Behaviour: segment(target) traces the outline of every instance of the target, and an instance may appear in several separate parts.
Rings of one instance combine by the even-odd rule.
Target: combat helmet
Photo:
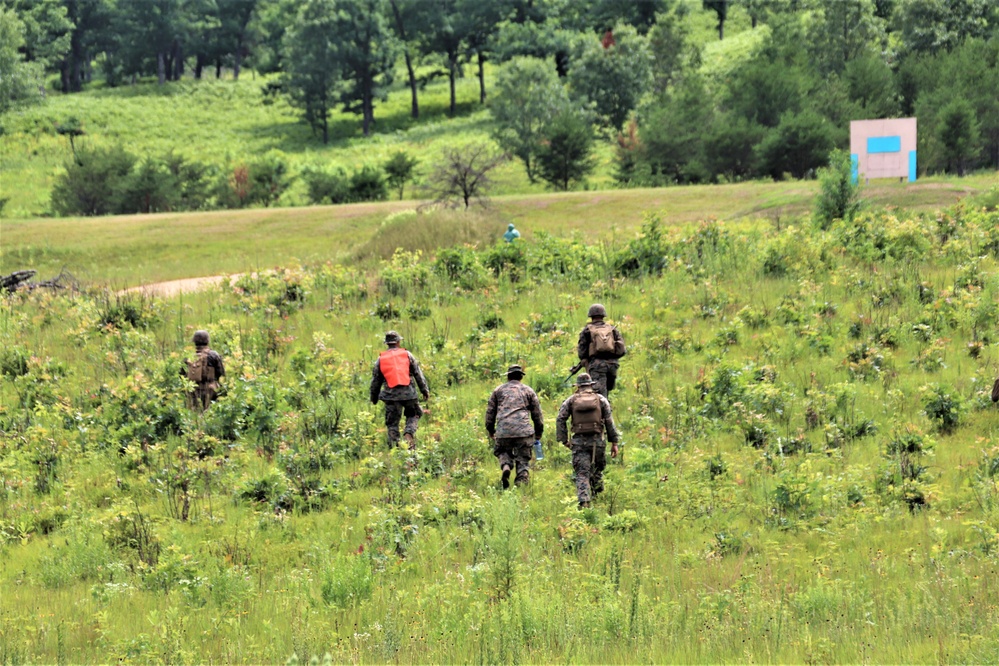
[[[608,316],[605,307],[601,304],[597,303],[592,305],[591,305],[588,311],[587,316],[591,318],[599,317],[602,318]]]
[[[577,387],[591,386],[595,384],[595,382],[588,373],[582,373],[577,377],[576,384]]]
[[[385,344],[399,344],[403,338],[397,331],[391,330],[386,333],[384,338]]]
[[[209,335],[208,331],[204,330],[198,330],[194,332],[192,340],[196,346],[209,346]]]

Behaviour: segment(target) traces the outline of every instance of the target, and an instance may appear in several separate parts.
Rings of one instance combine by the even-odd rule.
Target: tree
[[[342,62],[337,30],[336,7],[334,0],[307,0],[301,7],[294,23],[286,33],[284,41],[286,70],[284,76],[284,83],[292,104],[299,108],[305,120],[313,130],[321,135],[324,143],[328,143],[328,113],[337,101],[341,76]]]
[[[24,27],[24,36],[23,51],[26,61],[39,63],[46,71],[53,68],[66,56],[70,48],[70,36],[73,26],[67,14],[67,9],[60,0],[15,0],[12,5]]]
[[[389,0],[396,35],[402,47],[407,73],[407,79],[411,94],[411,116],[414,120],[419,118],[418,88],[412,53],[414,47],[409,43],[415,34],[412,28],[413,16],[419,4],[419,0]]]
[[[975,159],[980,149],[980,126],[972,106],[967,100],[958,96],[941,109],[936,130],[937,137],[943,149],[943,155],[949,171],[956,171],[959,176],[963,176],[969,162]]]
[[[903,54],[918,53],[934,53],[940,50],[950,50],[968,38],[988,38],[990,31],[994,30],[999,19],[999,7],[991,0],[899,0],[894,14],[896,27],[901,39]]]
[[[689,29],[684,5],[677,3],[672,9],[659,15],[656,23],[648,33],[647,39],[652,59],[652,87],[654,92],[661,94],[682,77],[684,70],[695,69],[699,66],[699,49],[690,43]]]
[[[183,60],[178,57],[181,10],[180,0],[132,0],[118,5],[114,15],[116,49],[126,74],[141,75],[151,70],[157,72],[158,81],[161,85],[175,76],[169,61],[174,59]]]
[[[712,124],[713,104],[705,88],[703,80],[697,75],[691,75],[684,78],[677,87],[640,111],[640,138],[644,148],[644,159],[648,165],[650,184],[682,183],[693,183],[705,181],[708,176],[704,163],[704,129]]]
[[[418,158],[412,157],[405,152],[400,150],[393,155],[383,166],[383,168],[387,176],[387,183],[390,188],[394,189],[398,189],[400,201],[403,197],[405,184],[413,178],[415,168],[419,162]]]
[[[74,159],[66,163],[65,172],[57,176],[51,195],[52,206],[55,213],[61,215],[81,215],[92,216],[113,214],[120,209],[123,184],[131,173],[137,159],[120,146],[109,148],[93,148],[81,147]]]
[[[723,107],[751,121],[767,127],[777,127],[783,114],[800,109],[803,96],[803,75],[797,67],[785,64],[764,53],[742,64],[733,74],[723,103]]]
[[[723,40],[724,36],[724,24],[727,18],[728,8],[732,0],[703,0],[702,5],[705,10],[714,11],[717,17],[717,27],[719,36],[719,40]]]
[[[788,113],[783,116],[777,128],[770,131],[758,147],[758,154],[764,171],[775,179],[781,179],[786,173],[795,178],[803,178],[810,172],[827,163],[829,154],[833,147],[832,129],[826,120],[813,111],[805,111],[800,113]]]
[[[872,43],[876,43],[884,36],[883,24],[875,16],[875,8],[873,0],[836,0],[835,2],[823,3],[821,11],[809,27],[807,45],[813,61],[822,73],[827,74],[831,72],[841,73],[852,60],[868,52]]]
[[[24,26],[13,11],[0,4],[0,115],[16,106],[37,99],[37,84],[41,74],[40,67],[35,63],[27,63],[19,50],[24,44]]]
[[[620,129],[629,114],[637,105],[638,101],[651,85],[651,56],[646,39],[637,34],[636,30],[630,26],[620,25],[613,30],[613,42],[606,46],[598,39],[589,39],[582,43],[572,62],[568,77],[570,90],[573,95],[592,102],[599,117],[603,123],[615,129]]]
[[[491,172],[505,161],[504,155],[496,152],[492,145],[483,142],[458,146],[450,146],[444,149],[440,158],[434,166],[428,185],[436,203],[447,206],[456,206],[460,203],[467,210],[474,201],[485,204],[485,196],[492,184]]]
[[[704,137],[704,163],[708,172],[717,180],[721,175],[730,180],[739,180],[751,177],[757,173],[757,161],[755,149],[765,133],[765,129],[743,117],[730,114],[722,114],[717,116]]]
[[[111,53],[115,36],[114,27],[115,23],[112,19],[112,7],[107,0],[63,0],[67,10],[67,18],[73,26],[71,31],[69,52],[59,65],[63,93],[78,92],[82,90],[83,83],[90,80],[90,64],[97,50],[105,50],[106,75],[114,72],[115,59]],[[112,85],[118,82],[113,75],[107,77]]]
[[[568,95],[552,66],[547,62],[535,58],[518,57],[505,64],[498,73],[495,86],[497,93],[489,107],[497,123],[496,141],[503,149],[519,158],[524,162],[528,177],[532,183],[536,181],[534,161],[548,126],[552,120],[570,106]]]
[[[456,92],[456,80],[459,74],[459,59],[461,55],[464,35],[462,31],[462,23],[457,6],[457,0],[423,0],[425,28],[421,38],[422,50],[429,54],[439,54],[443,56],[449,83],[449,116],[454,117],[457,111]]]
[[[464,37],[470,56],[474,54],[480,91],[479,98],[480,104],[485,104],[486,100],[485,73],[484,66],[488,58],[494,37],[506,3],[502,0],[493,0],[486,2],[479,0],[458,0],[457,10],[462,22],[461,32]]]
[[[333,27],[338,40],[345,81],[350,85],[342,90],[341,99],[346,111],[362,114],[363,135],[368,137],[374,118],[374,99],[383,96],[383,89],[390,84],[397,52],[395,43],[387,24],[387,6],[383,0],[353,0],[336,3],[337,11]]]
[[[544,142],[537,156],[537,166],[538,176],[558,190],[567,191],[572,184],[580,181],[593,170],[595,164],[591,157],[593,141],[593,133],[589,123],[581,114],[565,111],[555,118],[546,129]]]
[[[223,54],[233,56],[233,79],[238,80],[241,70],[244,57],[249,53],[250,44],[254,35],[251,23],[257,8],[257,0],[213,0],[216,5],[217,29],[215,35],[219,57]]]
[[[814,216],[821,229],[828,229],[835,219],[851,221],[860,208],[859,184],[854,182],[852,171],[851,158],[847,152],[839,150],[833,152],[829,159],[829,166],[818,170],[819,193],[816,199]]]

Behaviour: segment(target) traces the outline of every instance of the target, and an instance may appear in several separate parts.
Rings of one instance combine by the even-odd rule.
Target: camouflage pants
[[[578,501],[583,502],[590,502],[595,495],[603,491],[603,473],[606,466],[606,445],[601,435],[574,435],[571,440],[572,458]]]
[[[404,433],[415,435],[418,426],[418,422],[422,414],[422,410],[417,400],[409,400],[405,401],[385,401],[385,420],[388,442],[390,448],[397,446],[400,439],[399,423],[403,415],[405,415],[405,422]]]
[[[505,465],[509,465],[511,469],[516,469],[515,485],[526,484],[529,480],[529,474],[534,438],[529,436],[521,438],[496,438],[493,450],[498,459],[501,468]]]
[[[595,383],[594,390],[605,397],[608,397],[608,393],[614,389],[616,383],[616,379],[619,363],[617,360],[597,359],[591,359],[588,364],[588,372]]]
[[[213,382],[203,385],[199,385],[195,390],[188,395],[188,407],[199,412],[206,411],[217,398],[218,392],[217,393],[218,383]]]

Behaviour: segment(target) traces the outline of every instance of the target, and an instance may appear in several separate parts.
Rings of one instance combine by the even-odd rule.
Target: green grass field
[[[243,243],[223,259],[228,270],[285,266],[217,289],[167,300],[95,290],[80,294],[30,293],[4,298],[0,318],[0,663],[287,661],[470,663],[800,662],[990,662],[999,650],[999,415],[987,392],[998,373],[999,215],[964,205],[933,209],[973,180],[870,190],[882,205],[902,197],[924,213],[876,208],[855,222],[819,232],[808,220],[808,183],[497,198],[495,214],[388,214],[411,204],[114,219],[4,222],[4,269],[27,256],[52,270],[66,262],[117,284],[203,273],[226,243]],[[588,304],[603,301],[630,345],[613,399],[625,455],[608,467],[607,490],[588,511],[577,511],[567,453],[553,442],[555,411],[570,389],[562,385]],[[545,456],[527,489],[503,493],[481,422],[485,401],[507,363],[523,362],[546,412]],[[370,368],[386,328],[399,329],[427,372],[432,396],[415,452],[385,450],[381,411],[366,402]],[[186,411],[180,370],[193,329],[206,326],[228,365],[224,397],[203,417]],[[487,242],[512,218],[529,233],[513,250]],[[414,250],[466,240],[479,247],[394,255],[395,239]],[[54,229],[46,252],[25,249],[39,227]],[[645,208],[665,209],[661,227],[651,226]],[[726,222],[697,221],[704,206]]]
[[[433,229],[424,233],[387,233],[385,220],[413,210],[418,202],[411,201],[353,205],[135,216],[95,219],[53,219],[5,220],[0,228],[0,274],[32,267],[48,278],[65,268],[87,282],[129,286],[170,279],[246,272],[290,263],[363,258],[374,250],[380,258],[388,258],[396,248],[431,250],[452,240],[477,241],[496,239],[510,220],[529,238],[539,230],[565,237],[577,233],[592,242],[628,239],[634,235],[647,211],[659,211],[668,223],[684,224],[710,218],[736,223],[742,220],[769,220],[773,225],[794,223],[810,212],[817,186],[816,182],[753,183],[731,185],[504,196],[494,197],[488,210],[472,216],[484,226],[469,237],[454,236],[447,214],[434,213],[426,216]],[[962,179],[929,178],[915,184],[883,183],[864,188],[863,194],[870,207],[901,207],[916,211],[931,211],[993,186],[996,176],[985,174]],[[364,247],[377,236],[376,247]]]

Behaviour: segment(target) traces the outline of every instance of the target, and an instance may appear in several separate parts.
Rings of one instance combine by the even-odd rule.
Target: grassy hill
[[[591,242],[631,238],[648,212],[658,212],[668,224],[684,224],[712,218],[730,223],[765,220],[788,225],[809,214],[817,186],[815,182],[752,183],[725,185],[507,196],[494,197],[489,209],[466,216],[438,212],[415,217],[413,201],[337,206],[150,215],[107,218],[4,220],[0,248],[0,274],[33,267],[46,277],[66,268],[88,282],[130,285],[187,277],[243,272],[293,262],[341,261],[367,257],[388,258],[397,247],[433,253],[436,248],[466,242],[491,243],[512,220],[529,239],[539,230],[562,236],[578,233]],[[869,207],[901,207],[915,211],[932,211],[994,185],[994,176],[983,175],[961,179],[931,178],[912,184],[884,182],[863,189]]]
[[[274,662],[329,657],[334,663],[989,662],[999,650],[999,413],[987,395],[998,370],[999,214],[959,206],[928,215],[877,211],[822,233],[809,224],[785,224],[809,196],[784,185],[503,198],[496,206],[532,233],[512,248],[493,244],[373,262],[402,242],[471,238],[500,219],[395,215],[381,226],[389,206],[4,224],[4,238],[53,225],[51,266],[70,257],[124,282],[215,267],[211,254],[243,234],[272,261],[313,250],[346,260],[260,272],[211,291],[168,300],[96,290],[81,294],[29,293],[4,298],[0,317],[0,662]],[[629,344],[612,402],[625,453],[608,467],[606,491],[589,510],[577,511],[568,452],[554,444],[554,420],[587,306],[602,301]],[[482,422],[485,400],[511,362],[523,362],[546,415],[545,454],[528,488],[504,493]],[[430,379],[432,396],[415,451],[386,451],[380,410],[366,400],[371,364],[387,328],[400,330]],[[205,326],[226,360],[225,396],[203,416],[185,410],[181,370],[192,331]],[[688,223],[710,204],[725,218],[783,205],[782,222]],[[900,188],[886,197],[956,196],[947,183],[926,183],[926,189]],[[677,223],[634,229],[648,206],[673,211]],[[542,235],[584,229],[577,239]]]

